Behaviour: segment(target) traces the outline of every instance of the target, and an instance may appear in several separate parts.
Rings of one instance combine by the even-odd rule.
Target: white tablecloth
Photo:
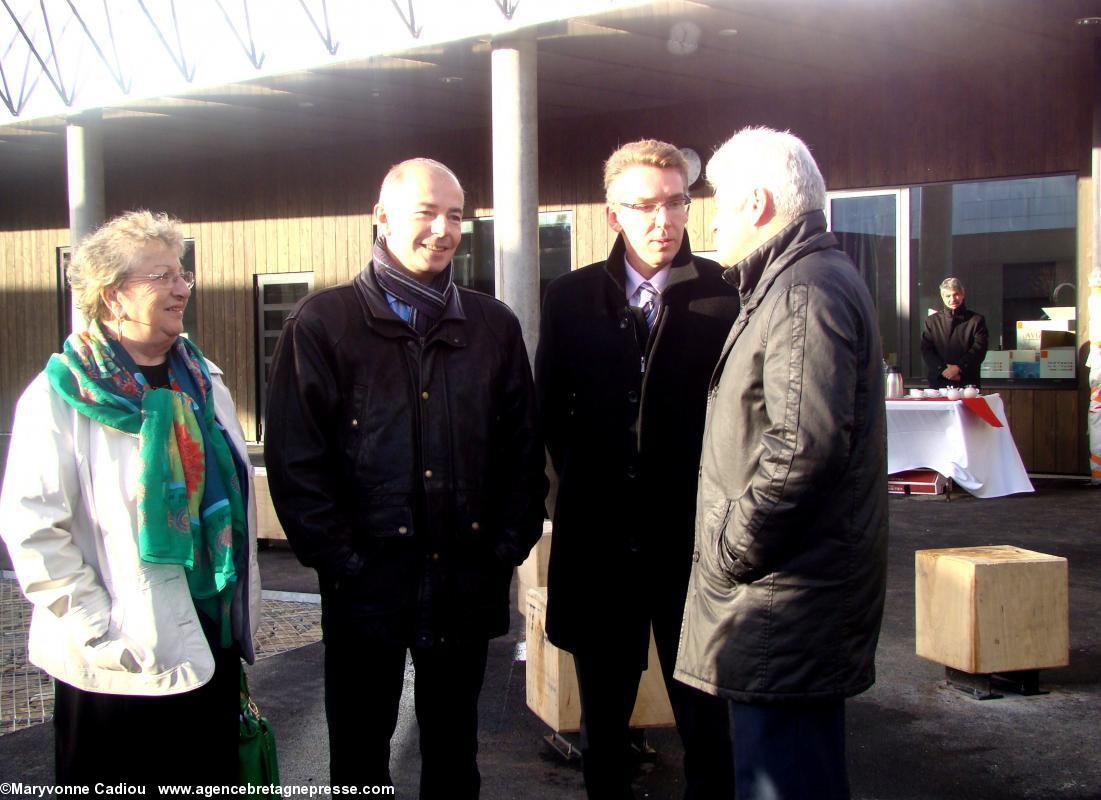
[[[978,497],[987,498],[1034,491],[1011,435],[1000,396],[993,394],[984,397],[1003,427],[993,427],[958,401],[919,401],[901,400],[887,401],[888,453],[888,473],[921,468],[934,469]]]

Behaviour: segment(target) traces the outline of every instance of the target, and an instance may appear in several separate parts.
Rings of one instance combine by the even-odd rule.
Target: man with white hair
[[[481,781],[476,761],[479,696],[487,660],[488,639],[506,633],[510,622],[510,578],[541,533],[546,480],[531,372],[518,320],[502,302],[452,283],[452,258],[460,239],[464,194],[455,173],[437,161],[418,157],[393,166],[383,182],[374,213],[379,232],[370,263],[349,283],[321,290],[304,298],[286,319],[273,359],[266,430],[265,455],[272,498],[285,534],[301,562],[318,570],[325,649],[325,707],[329,733],[331,786],[391,786],[390,747],[405,681],[407,652],[412,657],[421,758],[420,798],[477,798]]]
[[[791,134],[760,128],[740,131],[714,154],[706,174],[716,191],[715,235],[725,279],[739,288],[743,310],[730,332],[711,382],[697,502],[696,543],[676,672],[678,680],[729,700],[734,740],[738,800],[770,798],[830,800],[849,797],[844,741],[844,699],[867,689],[874,681],[874,658],[885,598],[887,524],[885,452],[885,412],[880,339],[873,302],[857,270],[825,227],[825,183],[805,144]]]

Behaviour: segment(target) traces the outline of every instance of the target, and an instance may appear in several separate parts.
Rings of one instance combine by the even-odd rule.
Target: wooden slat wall
[[[705,165],[711,153],[737,130],[751,124],[792,130],[810,145],[831,191],[1058,173],[1090,174],[1091,89],[1089,63],[1011,63],[996,71],[947,72],[895,77],[872,85],[840,86],[785,96],[755,96],[717,100],[703,107],[689,105],[595,118],[561,132],[558,125],[541,127],[541,150],[549,139],[562,144],[557,168],[590,173],[591,185],[575,194],[578,202],[603,203],[599,163],[621,143],[644,137],[659,138],[696,149]],[[688,227],[695,250],[711,249],[709,188],[701,181],[692,191],[701,201],[694,203]],[[578,242],[577,265],[604,257],[606,243],[601,239]],[[553,138],[542,132],[552,126]]]
[[[1030,472],[1061,474],[1083,474],[1088,456],[1088,442],[1086,435],[1085,405],[1082,391],[1075,389],[1000,389],[994,389],[1002,398],[1010,428],[1026,469]]]
[[[573,265],[580,266],[605,257],[612,240],[604,217],[602,162],[620,143],[651,136],[694,147],[704,160],[729,134],[749,123],[792,129],[810,144],[832,190],[1063,172],[1089,174],[1090,88],[1086,64],[1014,64],[997,71],[903,77],[871,86],[840,87],[779,97],[716,98],[712,103],[541,124],[540,129],[541,210],[573,209]],[[108,214],[137,207],[165,210],[181,218],[187,235],[196,239],[198,345],[224,369],[247,433],[256,432],[256,374],[253,275],[272,272],[313,271],[317,288],[349,280],[370,257],[373,204],[387,166],[412,155],[430,155],[450,165],[465,183],[468,216],[492,214],[492,182],[489,132],[463,131],[435,140],[375,142],[354,147],[316,147],[307,151],[256,155],[209,162],[180,161],[119,168],[108,163]],[[56,345],[55,248],[68,243],[64,174],[60,169],[51,179],[0,193],[0,328],[6,339],[0,358],[0,430],[10,430],[13,401]],[[1081,425],[1065,423],[1076,393],[1038,391],[1012,398],[1014,433],[1030,468],[1046,471],[1083,472]],[[703,182],[696,186],[688,228],[695,250],[711,249],[712,198]]]
[[[44,366],[49,354],[56,350],[58,333],[56,262],[57,248],[68,244],[67,205],[63,173],[58,172],[51,183],[33,192],[23,192],[20,187],[5,186],[0,195],[0,343],[0,431],[10,431],[15,405],[24,388]]]

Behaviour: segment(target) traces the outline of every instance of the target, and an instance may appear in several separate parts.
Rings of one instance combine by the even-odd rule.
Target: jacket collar
[[[826,219],[823,211],[815,210],[799,216],[743,260],[724,271],[723,278],[727,283],[738,288],[745,314],[751,312],[781,273],[808,253],[838,247],[838,241],[826,228]]]
[[[353,286],[364,310],[367,324],[382,335],[393,338],[416,336],[416,332],[390,308],[385,293],[379,285],[374,273],[374,265],[372,260],[353,281]],[[430,330],[426,339],[434,338],[435,333],[446,325],[464,322],[465,319],[458,286],[450,294],[446,308],[435,326]]]
[[[626,269],[624,261],[626,253],[626,247],[623,235],[619,233],[605,263],[605,271],[611,279],[608,289],[612,305],[623,306],[627,305],[626,290]],[[663,295],[663,299],[678,284],[693,280],[700,275],[693,257],[688,233],[685,231],[681,247],[673,259]]]

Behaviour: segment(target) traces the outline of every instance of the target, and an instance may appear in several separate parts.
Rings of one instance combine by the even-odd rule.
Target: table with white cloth
[[[936,470],[977,497],[987,498],[1034,491],[1009,429],[1000,395],[992,394],[964,400],[899,399],[886,401],[888,437],[888,474],[923,468]]]

